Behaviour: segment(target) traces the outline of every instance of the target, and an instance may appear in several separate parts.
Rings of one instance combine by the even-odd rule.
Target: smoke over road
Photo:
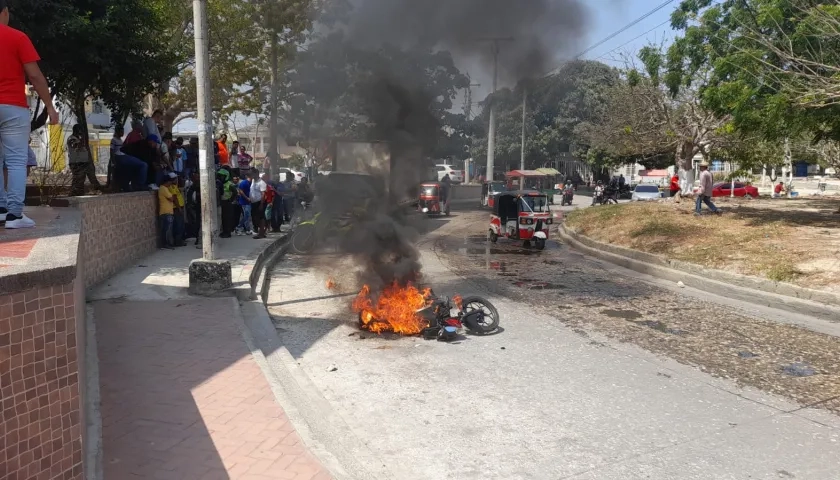
[[[546,73],[559,60],[578,47],[587,23],[586,9],[580,0],[349,0],[354,7],[339,29],[343,31],[344,48],[370,53],[372,59],[385,45],[416,51],[450,50],[456,57],[477,59],[487,71],[492,71],[493,51],[487,39],[494,37],[512,37],[513,41],[505,42],[499,56],[499,76],[503,83]],[[439,66],[441,71],[419,69],[400,71],[396,61],[373,61],[373,66],[359,82],[367,84],[363,89],[356,86],[356,106],[371,125],[369,137],[354,140],[384,140],[390,144],[392,159],[390,185],[392,199],[381,198],[366,206],[366,214],[338,241],[341,251],[352,256],[362,268],[360,281],[371,286],[374,292],[394,282],[403,283],[417,279],[420,271],[419,254],[415,245],[418,234],[410,216],[393,208],[393,200],[410,196],[422,180],[429,180],[423,175],[442,132],[442,111],[451,108],[451,98],[439,99],[447,95],[454,97],[459,89],[466,88],[470,82],[465,77]],[[347,185],[339,185],[335,188],[318,189],[320,210],[347,208]],[[455,86],[446,94],[427,92],[425,83],[436,75],[453,75]],[[412,66],[407,54],[398,55],[404,69]],[[326,55],[335,56],[335,51],[331,50]]]
[[[403,46],[422,44],[451,50],[456,57],[481,58],[481,64],[489,71],[492,67],[493,51],[485,40],[494,37],[510,37],[512,41],[504,43],[499,56],[500,81],[514,82],[520,79],[543,74],[554,67],[556,63],[574,52],[585,38],[589,17],[583,1],[574,0],[353,0],[354,9],[348,22],[350,38],[361,45],[376,46],[387,42]]]

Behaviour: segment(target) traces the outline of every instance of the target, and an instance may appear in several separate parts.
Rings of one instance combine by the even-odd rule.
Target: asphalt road
[[[358,289],[346,260],[326,253],[318,255],[317,267],[300,257],[288,256],[274,269],[269,304],[282,342],[333,410],[371,452],[378,471],[387,470],[391,478],[403,480],[424,479],[768,479],[772,478],[837,479],[840,474],[840,418],[823,409],[807,407],[772,392],[812,382],[814,377],[779,379],[776,386],[719,373],[718,368],[728,368],[728,358],[707,364],[703,353],[720,354],[699,322],[710,315],[735,323],[777,324],[746,313],[752,307],[719,305],[639,280],[552,242],[545,252],[533,252],[507,241],[491,247],[485,240],[487,212],[463,211],[448,219],[431,219],[420,246],[424,278],[439,294],[484,295],[500,309],[502,331],[493,336],[468,336],[449,344],[412,337],[375,336],[359,331],[348,304]],[[684,323],[652,320],[665,311],[675,311],[666,318],[684,318]],[[329,277],[339,282],[335,290],[325,288]]]

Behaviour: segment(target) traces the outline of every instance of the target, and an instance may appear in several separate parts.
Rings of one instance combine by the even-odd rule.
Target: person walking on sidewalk
[[[67,141],[69,164],[72,176],[71,196],[79,196],[84,195],[84,186],[86,177],[96,190],[103,189],[96,176],[95,169],[90,153],[88,143],[88,139],[81,124],[75,124],[72,128],[72,134]]]
[[[57,124],[60,118],[53,105],[47,82],[37,63],[40,58],[29,38],[23,32],[9,27],[10,15],[7,0],[0,0],[0,126],[0,141],[3,151],[0,172],[0,225],[8,229],[30,228],[35,226],[35,222],[27,217],[23,212],[26,189],[26,180],[30,125],[30,113],[25,91],[27,77],[46,108],[50,124]]]
[[[695,215],[700,215],[701,211],[702,203],[705,203],[710,210],[715,214],[720,214],[720,210],[712,203],[711,198],[713,187],[713,176],[708,170],[709,165],[706,161],[699,163],[699,169],[701,170],[700,179],[700,185],[696,200]]]

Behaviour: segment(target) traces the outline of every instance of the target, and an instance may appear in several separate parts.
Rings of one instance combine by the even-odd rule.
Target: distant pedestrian
[[[260,176],[260,171],[254,167],[250,172],[251,178],[251,184],[250,195],[252,219],[254,226],[255,234],[253,238],[258,239],[266,238],[266,226],[265,211],[266,207],[265,198],[265,194],[267,190],[267,184]]]
[[[670,182],[670,197],[676,197],[680,193],[681,189],[679,182],[679,176],[675,171],[675,174],[671,177]]]
[[[173,249],[175,245],[173,234],[175,207],[176,199],[169,187],[173,184],[173,180],[170,176],[165,176],[158,190],[159,218],[159,225],[161,238],[160,240],[161,248],[168,249]]]
[[[775,187],[774,189],[773,198],[781,198],[782,194],[783,193],[785,188],[784,186],[784,182],[779,182]]]
[[[711,198],[713,187],[713,176],[708,170],[709,165],[706,161],[699,163],[699,168],[701,172],[700,177],[700,186],[696,200],[695,215],[700,215],[702,204],[705,203],[710,210],[715,214],[720,214],[720,210],[712,203]]]
[[[97,179],[88,144],[88,139],[81,124],[75,124],[72,128],[72,133],[67,142],[67,147],[69,164],[72,175],[71,196],[77,196],[84,195],[84,186],[86,177],[96,190],[101,190],[102,188]]]
[[[223,238],[230,238],[237,222],[234,217],[235,213],[235,206],[238,194],[236,186],[232,181],[229,170],[224,168],[219,170],[218,175],[221,179],[221,193],[220,198],[222,231],[220,237]]]
[[[122,151],[124,144],[122,137],[124,133],[124,128],[119,125],[115,127],[114,135],[111,141],[110,148],[115,167],[114,177],[119,190],[126,192],[131,191],[142,191],[147,189],[146,181],[147,177],[148,165],[140,159],[127,154]]]
[[[170,180],[169,189],[173,196],[174,211],[172,237],[175,246],[186,246],[184,239],[185,231],[185,213],[184,215],[185,200],[178,184],[178,175],[171,171],[167,175]]]
[[[250,195],[251,181],[247,178],[242,178],[238,183],[238,195],[237,200],[242,212],[240,220],[236,230],[236,235],[253,235],[252,222],[252,209],[250,199]]]
[[[238,161],[238,165],[240,173],[241,178],[245,179],[249,177],[249,172],[253,161],[253,157],[246,152],[246,148],[243,146],[239,147]],[[264,170],[265,174],[269,171]]]
[[[201,228],[201,210],[200,181],[198,171],[192,171],[191,176],[187,183],[185,203],[186,217],[186,229],[185,238],[195,238],[195,245],[199,248]]]
[[[30,113],[25,91],[27,77],[45,106],[50,124],[58,124],[59,116],[53,105],[47,82],[37,63],[40,58],[31,41],[24,32],[8,27],[10,16],[7,0],[0,0],[0,127],[0,142],[3,146],[4,154],[0,160],[0,198],[0,225],[8,229],[30,228],[35,226],[35,222],[27,217],[23,212],[26,190],[27,162],[30,137]]]
[[[239,169],[239,162],[238,164],[239,156],[239,141],[234,141],[231,146],[229,156],[229,164],[231,168],[233,176],[243,178]]]

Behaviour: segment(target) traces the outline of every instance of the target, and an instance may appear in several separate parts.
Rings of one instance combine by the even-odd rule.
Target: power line
[[[631,22],[605,38],[577,54],[574,58],[578,59],[587,53],[602,45],[612,39],[659,11],[674,2],[676,0],[667,0],[642,16]]]
[[[601,59],[605,57],[609,54],[637,40],[640,38],[649,34],[655,30],[665,25],[670,22],[670,18],[647,31],[620,45],[596,58],[595,60]]]

